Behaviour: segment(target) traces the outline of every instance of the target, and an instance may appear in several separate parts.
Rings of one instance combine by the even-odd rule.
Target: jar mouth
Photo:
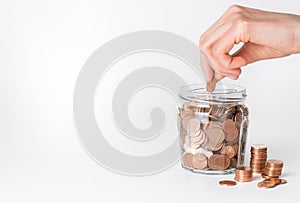
[[[180,92],[179,94],[180,98],[185,100],[188,101],[192,100],[198,102],[221,103],[230,103],[235,102],[244,101],[246,96],[246,89],[243,87],[238,85],[228,84],[223,84],[217,83],[215,90],[212,92],[207,92],[205,83],[202,83],[198,84],[193,84],[185,85],[180,88]]]

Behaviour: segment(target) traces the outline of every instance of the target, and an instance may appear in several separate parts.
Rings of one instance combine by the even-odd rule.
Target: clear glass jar
[[[182,105],[178,110],[178,128],[180,136],[181,158],[181,166],[192,171],[207,174],[226,174],[234,172],[236,167],[244,165],[248,124],[248,109],[245,105],[246,92],[245,88],[236,85],[218,84],[212,93],[207,92],[205,84],[199,84],[195,85],[189,85],[181,87],[179,95]]]

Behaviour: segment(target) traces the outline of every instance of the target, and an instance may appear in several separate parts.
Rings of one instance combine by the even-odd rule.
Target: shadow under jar
[[[237,167],[244,164],[246,144],[248,124],[248,109],[245,105],[246,92],[245,88],[236,85],[218,84],[212,93],[207,92],[205,84],[199,84],[195,85],[188,85],[181,87],[179,96],[183,105],[178,110],[178,128],[180,136],[181,158],[181,166],[192,171],[207,174],[224,174],[233,173]]]

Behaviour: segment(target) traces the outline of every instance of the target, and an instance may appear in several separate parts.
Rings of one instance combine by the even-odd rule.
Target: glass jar
[[[196,172],[207,174],[224,174],[233,173],[237,167],[244,164],[248,123],[248,109],[245,105],[246,92],[245,88],[236,85],[222,84],[218,84],[212,93],[207,92],[205,84],[199,84],[195,85],[188,85],[181,87],[179,95],[182,105],[178,110],[178,128],[180,136],[181,158],[181,164],[183,168]]]

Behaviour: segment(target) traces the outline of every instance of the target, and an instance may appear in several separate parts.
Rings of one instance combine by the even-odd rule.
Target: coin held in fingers
[[[215,89],[216,85],[216,81],[214,80],[210,82],[206,82],[206,90],[209,92],[213,92]]]

